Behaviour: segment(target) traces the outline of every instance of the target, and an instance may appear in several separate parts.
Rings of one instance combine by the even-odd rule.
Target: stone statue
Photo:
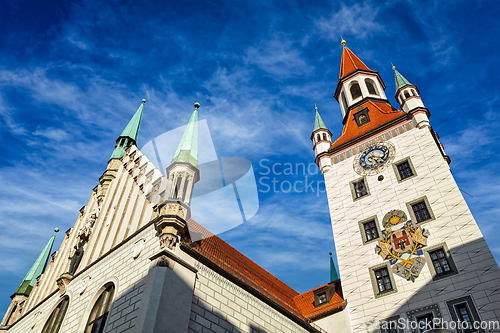
[[[79,244],[74,246],[75,250],[74,255],[67,258],[71,260],[68,272],[70,275],[74,275],[80,263],[84,253],[83,244],[84,246],[84,242],[83,240],[78,243]]]

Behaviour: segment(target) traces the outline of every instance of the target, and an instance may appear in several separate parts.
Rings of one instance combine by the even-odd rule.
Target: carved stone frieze
[[[153,262],[154,266],[161,267],[168,267],[172,269],[173,269],[174,262],[169,259],[166,255],[162,255],[154,260]]]
[[[177,242],[177,236],[171,233],[164,233],[159,236],[160,244],[160,248],[167,248],[173,251]]]

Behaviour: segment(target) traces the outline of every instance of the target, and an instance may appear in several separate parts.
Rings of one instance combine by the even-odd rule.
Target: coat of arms
[[[413,222],[405,218],[400,220],[402,223],[396,224],[388,223],[383,226],[387,229],[383,230],[381,239],[375,249],[376,253],[381,255],[383,259],[387,259],[392,266],[393,272],[397,275],[414,282],[419,275],[425,264],[422,248],[427,245],[427,238],[430,232],[419,226],[415,226]],[[392,210],[390,213],[394,214]]]

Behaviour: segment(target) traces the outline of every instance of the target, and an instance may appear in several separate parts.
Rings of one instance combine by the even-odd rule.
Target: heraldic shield
[[[413,282],[419,275],[425,264],[422,248],[427,245],[427,238],[430,234],[428,230],[414,224],[411,220],[406,221],[406,216],[399,218],[397,224],[391,223],[384,223],[385,230],[382,231],[382,236],[375,248],[376,253],[382,256],[383,260],[389,260],[393,270],[394,274]],[[405,213],[394,210],[385,215],[384,220],[388,220],[394,221],[395,214],[401,215]]]

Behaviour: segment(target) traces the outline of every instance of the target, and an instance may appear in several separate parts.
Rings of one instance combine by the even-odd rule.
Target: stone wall
[[[195,286],[189,331],[191,333],[218,332],[241,332],[250,333],[257,332],[276,333],[307,332],[307,330],[297,324],[267,304],[197,261],[195,268],[199,269]]]

